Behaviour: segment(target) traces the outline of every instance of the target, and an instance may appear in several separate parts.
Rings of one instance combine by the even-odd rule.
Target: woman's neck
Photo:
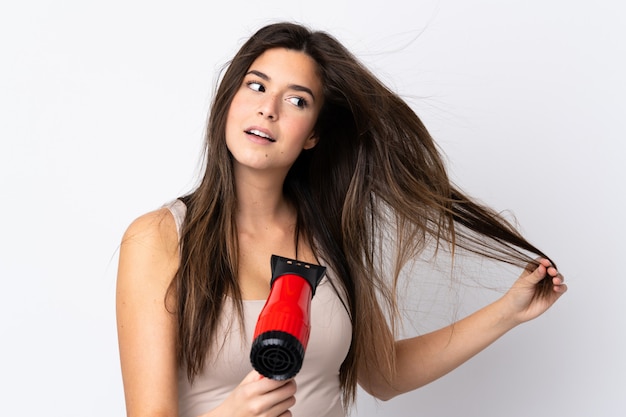
[[[236,170],[235,180],[237,199],[237,209],[236,218],[238,229],[242,231],[261,231],[281,225],[287,225],[291,226],[295,224],[295,210],[285,197],[283,193],[283,186],[284,176],[272,175],[268,173],[256,172],[245,169]]]

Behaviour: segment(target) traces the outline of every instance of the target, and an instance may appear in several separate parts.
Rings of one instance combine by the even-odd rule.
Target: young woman
[[[543,313],[567,290],[562,277],[550,260],[493,211],[474,202],[451,184],[432,138],[410,107],[380,82],[333,37],[289,22],[264,26],[247,41],[229,64],[214,98],[206,133],[206,163],[202,181],[191,193],[137,219],[129,226],[121,244],[117,296],[118,334],[128,416],[345,416],[359,384],[369,394],[385,400],[425,385],[459,366],[512,328]],[[401,267],[430,245],[451,250],[460,249],[518,266],[524,270],[505,296],[471,315],[438,331],[403,340],[395,339],[397,308],[395,287]],[[312,301],[311,335],[302,369],[293,380],[277,381],[262,377],[252,369],[249,356],[253,327],[270,289],[270,256],[274,254],[328,267]]]

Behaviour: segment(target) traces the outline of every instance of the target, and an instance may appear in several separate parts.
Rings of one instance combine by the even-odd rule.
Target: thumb
[[[255,370],[252,370],[252,371],[248,373],[242,381],[240,385],[241,385],[258,381],[264,378],[264,377]]]
[[[551,266],[551,262],[544,258],[537,260],[537,266],[533,269],[529,266],[528,270],[529,274],[525,277],[528,281],[534,285],[538,284],[541,280],[545,278],[547,274],[547,269]]]

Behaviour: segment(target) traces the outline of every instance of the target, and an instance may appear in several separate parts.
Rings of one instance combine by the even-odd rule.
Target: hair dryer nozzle
[[[314,296],[317,286],[325,274],[326,268],[319,265],[310,264],[292,259],[278,256],[273,254],[271,258],[272,277],[270,285],[273,285],[274,281],[279,277],[286,274],[292,274],[297,275],[305,279],[311,286],[313,294]]]

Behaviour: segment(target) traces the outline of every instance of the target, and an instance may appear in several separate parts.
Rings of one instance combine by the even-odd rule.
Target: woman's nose
[[[262,116],[271,120],[278,120],[278,97],[270,95],[266,95],[261,102],[258,110],[258,114]]]

